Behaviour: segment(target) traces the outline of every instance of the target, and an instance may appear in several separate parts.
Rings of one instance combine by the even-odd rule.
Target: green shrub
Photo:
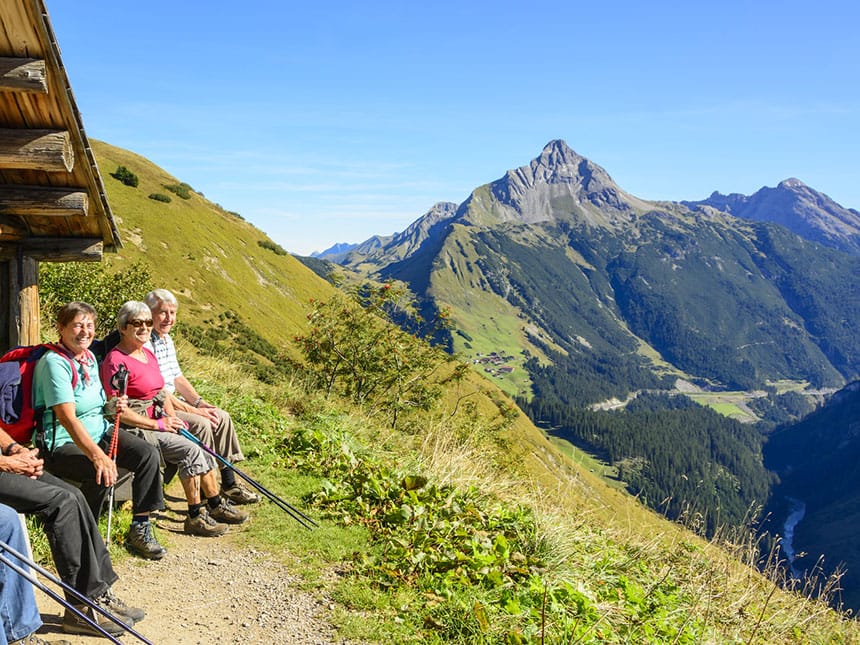
[[[166,195],[158,193],[151,193],[148,197],[153,200],[162,202],[167,203],[171,203],[171,198]]]
[[[442,394],[441,388],[432,377],[448,356],[390,323],[391,315],[410,320],[416,329],[426,325],[405,301],[407,292],[401,287],[388,283],[378,287],[364,285],[358,289],[357,300],[338,294],[327,302],[312,300],[312,312],[307,315],[310,325],[309,333],[295,337],[295,341],[318,384],[328,395],[337,394],[350,400],[369,413],[377,411],[389,416],[392,427],[396,427],[399,415],[430,409]],[[441,326],[448,317],[444,311],[433,324]]]
[[[153,287],[149,269],[143,264],[138,262],[124,270],[113,272],[107,263],[66,262],[61,263],[42,263],[40,267],[39,292],[43,328],[47,330],[53,329],[57,310],[69,301],[83,301],[92,305],[99,315],[96,325],[96,336],[103,337],[115,327],[115,316],[121,304],[130,299],[139,300]]]
[[[266,239],[264,240],[258,240],[258,245],[261,247],[272,251],[278,255],[287,255],[287,251],[285,250],[279,245],[270,240]]]
[[[186,183],[182,182],[183,183],[166,185],[162,186],[169,191],[173,193],[182,199],[186,200],[190,199],[192,190],[190,186]]]
[[[139,185],[139,180],[136,174],[135,174],[126,167],[121,165],[117,169],[111,176],[126,185],[135,188]]]

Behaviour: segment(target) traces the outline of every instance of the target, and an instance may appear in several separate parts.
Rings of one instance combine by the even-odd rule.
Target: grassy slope
[[[281,255],[259,246],[258,242],[270,240],[262,231],[195,193],[185,201],[162,187],[180,182],[141,156],[94,140],[93,147],[105,182],[108,198],[117,221],[124,246],[116,256],[108,256],[108,261],[117,267],[142,259],[149,265],[156,283],[176,293],[182,306],[181,319],[199,324],[227,309],[239,313],[246,323],[277,346],[289,350],[293,333],[304,323],[303,305],[311,298],[324,298],[333,291],[331,285],[316,276],[290,255]],[[128,187],[109,176],[120,165],[124,165],[137,175],[140,181],[137,188]],[[147,198],[153,192],[172,197],[168,204]],[[145,294],[128,295],[139,298]]]
[[[305,325],[303,304],[311,297],[326,298],[333,289],[292,257],[278,255],[256,244],[267,237],[259,230],[194,194],[188,202],[170,194],[161,186],[180,182],[138,155],[95,141],[94,147],[125,247],[108,261],[118,266],[141,258],[149,264],[155,282],[175,291],[181,299],[181,318],[200,324],[226,308],[240,313],[247,324],[274,343],[290,351],[289,339]],[[483,482],[487,487],[517,499],[528,500],[544,509],[561,534],[571,522],[588,530],[588,559],[594,558],[600,568],[617,556],[609,552],[620,544],[633,553],[653,548],[659,562],[661,550],[679,544],[696,544],[718,563],[725,559],[685,530],[660,518],[624,493],[610,487],[589,469],[572,462],[522,415],[505,433],[507,472],[517,474],[506,481]],[[848,634],[847,639],[858,635],[817,607],[807,610],[805,605],[777,592],[772,601],[767,597],[767,582],[729,559],[715,566],[727,572],[725,579],[713,580],[713,602],[725,602],[724,610],[743,599],[754,587],[760,594],[744,606],[757,611],[768,602],[799,618],[795,622],[816,618],[815,631]],[[183,346],[186,369],[204,388],[238,411],[251,394],[259,395],[264,389],[246,382],[227,365],[193,355],[191,347]],[[472,375],[458,393],[478,406],[480,419],[492,419],[498,412],[494,401],[503,401],[503,394],[494,384]],[[313,551],[322,561],[335,562],[353,547],[343,546],[342,551],[321,543],[319,539],[287,531],[297,550]],[[424,439],[415,436],[398,446],[398,437],[366,437],[397,452],[421,450],[429,462],[435,451]],[[136,190],[122,185],[107,174],[124,164],[141,178]],[[480,477],[479,454],[462,454],[468,477]],[[265,394],[278,407],[286,406],[285,399],[301,399],[303,395],[284,391]],[[147,199],[154,191],[172,196],[170,205]],[[556,536],[559,541],[584,541],[582,534]],[[436,435],[437,454],[444,451],[444,431]],[[446,467],[456,471],[453,456],[445,454]],[[274,538],[265,530],[256,537],[263,542]],[[368,431],[359,418],[355,423],[357,433]],[[448,406],[453,405],[457,393],[448,392]],[[584,586],[596,574],[584,572]],[[255,437],[246,435],[243,440],[254,446]],[[757,628],[750,625],[740,631],[748,634]],[[265,447],[259,446],[251,452],[265,453]],[[270,469],[266,477],[278,476]],[[265,454],[257,456],[265,464]]]

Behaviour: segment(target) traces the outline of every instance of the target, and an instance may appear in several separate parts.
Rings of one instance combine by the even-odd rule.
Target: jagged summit
[[[798,188],[805,189],[809,187],[806,184],[800,180],[796,178],[787,178],[778,184],[778,188],[793,189]]]
[[[827,195],[815,190],[797,178],[787,178],[774,187],[763,187],[750,196],[734,193],[725,196],[716,191],[707,199],[696,202],[681,202],[688,207],[709,206],[741,218],[779,224],[806,238],[837,249],[855,254],[860,253],[860,213],[853,209],[844,208]]]
[[[637,211],[647,210],[651,206],[622,191],[603,168],[575,152],[562,140],[553,140],[546,145],[538,156],[527,165],[507,171],[503,177],[475,191],[461,208],[464,221],[475,224],[490,225],[494,223],[513,222],[532,224],[563,219],[583,221],[593,225],[605,225],[629,222]]]

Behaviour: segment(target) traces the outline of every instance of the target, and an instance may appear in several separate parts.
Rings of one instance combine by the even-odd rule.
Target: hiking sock
[[[202,509],[204,505],[201,503],[196,504],[188,504],[188,516],[192,518],[196,517],[200,514]]]
[[[143,515],[133,515],[132,519],[132,523],[146,524],[149,523],[149,514]]]
[[[232,468],[227,467],[220,469],[221,481],[221,486],[222,490],[226,490],[235,486],[236,484],[236,480],[235,475]]]
[[[215,509],[221,505],[221,498],[220,494],[208,499],[208,507],[211,509]]]

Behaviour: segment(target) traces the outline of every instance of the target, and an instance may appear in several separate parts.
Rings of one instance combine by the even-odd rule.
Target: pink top
[[[146,363],[124,353],[117,347],[106,354],[100,369],[101,382],[109,399],[117,394],[111,385],[111,380],[120,364],[124,365],[128,371],[127,395],[130,399],[151,400],[164,388],[164,381],[155,356],[147,347],[141,348],[146,358]],[[151,418],[154,409],[150,407],[147,412]]]

